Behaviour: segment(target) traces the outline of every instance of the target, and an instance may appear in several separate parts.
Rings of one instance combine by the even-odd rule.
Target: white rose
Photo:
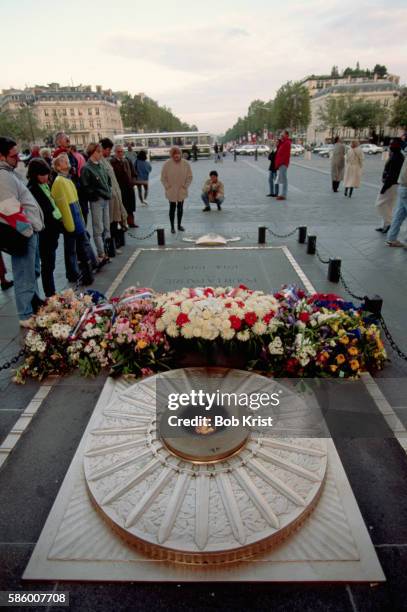
[[[177,326],[174,324],[176,323],[170,323],[167,328],[166,333],[170,336],[175,338],[175,337],[179,336],[179,332]]]
[[[254,334],[258,335],[262,335],[266,333],[267,331],[267,325],[260,321],[258,321],[252,326],[252,330]]]
[[[241,331],[237,332],[236,336],[238,340],[242,341],[246,341],[249,340],[250,336],[250,334],[249,330],[243,330],[245,331]]]
[[[235,334],[234,330],[231,328],[221,331],[221,337],[225,340],[232,340]]]
[[[184,338],[189,339],[193,338],[194,336],[194,332],[193,327],[191,323],[186,323],[181,329],[181,334]]]

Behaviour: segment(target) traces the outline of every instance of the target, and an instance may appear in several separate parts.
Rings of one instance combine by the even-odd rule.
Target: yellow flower
[[[103,340],[100,344],[100,345],[102,348],[106,348],[108,346],[106,342],[104,341]]]
[[[342,354],[338,354],[336,358],[337,363],[340,364],[344,363],[345,361],[345,356]]]
[[[142,349],[146,348],[147,344],[148,343],[144,340],[139,340],[136,347],[138,350],[142,350]]]
[[[353,356],[357,355],[358,354],[358,350],[357,348],[352,346],[353,347],[348,348],[348,353]]]
[[[356,359],[354,359],[350,361],[350,366],[352,370],[356,370],[359,369],[360,365],[358,360]]]
[[[379,350],[380,348],[380,350],[384,348],[383,341],[382,343],[381,339],[377,339],[377,346]]]
[[[336,365],[330,365],[330,369],[333,373],[334,372],[337,370],[338,366]]]
[[[345,345],[349,344],[349,338],[346,336],[342,336],[339,338],[339,342]]]

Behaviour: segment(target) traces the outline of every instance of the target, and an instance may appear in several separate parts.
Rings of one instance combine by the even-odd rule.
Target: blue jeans
[[[279,186],[277,182],[276,183],[277,175],[277,171],[272,170],[274,171],[269,171],[269,182],[270,194],[273,195],[278,195],[279,191]]]
[[[284,197],[287,197],[288,184],[287,175],[287,166],[283,165],[279,167],[279,182],[282,186],[280,195]]]
[[[11,257],[16,305],[18,315],[20,320],[25,320],[30,318],[34,312],[32,302],[34,298],[39,296],[39,292],[37,278],[40,274],[39,240],[38,233],[35,232],[28,240],[27,251],[24,255],[14,255]]]
[[[392,241],[396,240],[403,222],[407,217],[407,186],[399,185],[398,195],[398,199],[396,207],[393,213],[392,221],[388,236],[388,240]]]
[[[224,200],[224,197],[221,197],[217,198],[211,202],[210,203],[208,194],[204,193],[201,196],[202,200],[207,208],[210,208],[210,204],[212,203],[217,205],[219,209]]]

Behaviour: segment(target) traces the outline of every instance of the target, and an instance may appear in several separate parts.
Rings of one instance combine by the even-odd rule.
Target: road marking
[[[246,160],[243,160],[243,162],[257,170],[259,172],[267,176],[268,174],[268,170],[266,170],[253,163]],[[304,191],[296,187],[290,182],[289,181],[288,188],[289,190],[300,193],[304,193]]]
[[[305,164],[301,164],[297,162],[292,162],[292,165],[294,165],[298,167],[307,169],[316,172],[326,175],[330,176],[330,171],[325,170],[318,168],[313,167]],[[376,190],[380,189],[381,187],[380,185],[362,181],[362,185],[370,187],[375,189]]]
[[[303,283],[307,291],[311,294],[316,293],[316,290],[294,257],[287,246],[283,246],[282,249],[292,266]]]
[[[346,590],[348,594],[352,608],[353,612],[358,612],[358,609],[351,590],[350,585],[346,585]]]

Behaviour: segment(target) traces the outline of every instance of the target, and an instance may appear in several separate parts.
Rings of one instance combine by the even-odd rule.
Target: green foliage
[[[37,118],[29,107],[24,107],[13,112],[9,111],[0,112],[0,134],[11,137],[17,141],[22,146],[36,143],[43,139],[44,132],[39,128]]]
[[[392,114],[390,124],[393,127],[400,127],[407,130],[407,86],[400,91],[399,96],[395,102],[392,108]]]
[[[136,95],[132,97],[128,95],[123,98],[120,110],[124,126],[136,132],[144,131],[144,132],[167,131],[198,131],[195,125],[191,126],[181,120],[173,114],[171,110],[165,106],[161,106],[155,101],[148,97],[143,97]]]
[[[383,78],[387,73],[387,67],[384,65],[376,64],[373,70],[373,74],[377,74],[379,77]]]
[[[353,128],[356,134],[365,128],[369,128],[374,131],[378,127],[383,127],[386,121],[386,110],[380,103],[361,99],[351,99],[348,103],[343,114],[343,126]]]
[[[277,93],[273,105],[273,114],[272,123],[276,129],[280,129],[289,128],[294,131],[302,131],[306,129],[310,121],[311,115],[309,94],[308,89],[299,82],[293,82],[289,81],[280,88]]]
[[[323,107],[319,108],[317,115],[322,129],[329,129],[331,134],[331,139],[333,139],[336,131],[343,123],[343,118],[346,107],[346,98],[342,97],[331,97],[326,100]]]

